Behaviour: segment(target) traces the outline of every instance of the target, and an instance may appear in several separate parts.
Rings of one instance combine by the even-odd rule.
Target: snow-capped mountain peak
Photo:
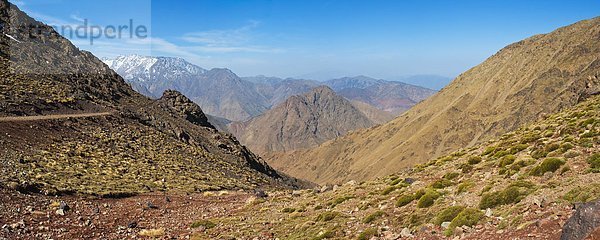
[[[190,63],[181,58],[161,57],[157,57],[134,55],[128,55],[126,56],[122,56],[112,59],[102,59],[108,66],[124,78],[130,82],[141,82],[152,81],[153,79],[166,77],[168,79],[177,78],[192,75],[203,74],[206,70]],[[171,75],[158,77],[157,74],[166,75]]]

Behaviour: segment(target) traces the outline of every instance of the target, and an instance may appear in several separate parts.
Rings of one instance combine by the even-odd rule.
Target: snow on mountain
[[[129,55],[127,56],[120,56],[114,59],[102,59],[108,66],[129,82],[142,82],[151,81],[164,78],[170,79],[205,73],[206,70],[190,63],[181,58],[158,57],[154,57],[135,55]]]

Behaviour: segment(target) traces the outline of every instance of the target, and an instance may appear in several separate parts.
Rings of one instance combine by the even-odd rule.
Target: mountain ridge
[[[261,153],[302,149],[315,146],[325,141],[345,134],[350,131],[370,127],[376,125],[349,101],[338,95],[330,88],[326,86],[319,86],[304,94],[292,96],[282,103],[261,115],[249,121],[231,127],[240,141],[255,152]]]
[[[593,53],[600,52],[600,47],[597,40],[600,36],[600,18],[595,18],[558,29],[549,34],[537,35],[510,45],[504,48],[479,65],[462,74],[440,92],[417,105],[391,122],[367,131],[359,131],[325,143],[315,149],[286,154],[275,154],[267,160],[276,168],[296,176],[320,183],[343,182],[351,179],[363,180],[408,167],[426,160],[463,147],[473,146],[545,115],[576,104],[582,96],[597,93],[599,86],[597,78],[600,67],[600,57]]]

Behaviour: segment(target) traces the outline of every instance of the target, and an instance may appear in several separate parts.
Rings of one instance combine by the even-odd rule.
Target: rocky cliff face
[[[595,18],[558,29],[548,34],[538,35],[507,46],[481,64],[462,74],[440,92],[417,105],[390,123],[368,130],[357,132],[327,143],[311,150],[271,159],[271,163],[280,169],[299,177],[303,177],[321,183],[342,181],[352,179],[363,180],[390,173],[461,148],[467,148],[509,131],[546,115],[574,105],[592,94],[597,94],[599,89],[600,59],[600,18]]]
[[[287,151],[312,147],[331,139],[341,136],[353,130],[371,127],[375,124],[347,100],[340,96],[336,95],[334,91],[328,87],[322,86],[314,89],[308,93],[291,97],[276,107],[262,115],[233,129],[237,129],[235,133],[244,144],[254,151],[259,153],[283,151]]]

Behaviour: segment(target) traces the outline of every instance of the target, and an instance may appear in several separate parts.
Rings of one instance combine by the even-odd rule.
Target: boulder
[[[575,212],[563,227],[561,238],[561,240],[581,240],[586,239],[589,235],[600,227],[600,200],[596,200],[596,201],[588,203],[581,204],[577,207]]]

